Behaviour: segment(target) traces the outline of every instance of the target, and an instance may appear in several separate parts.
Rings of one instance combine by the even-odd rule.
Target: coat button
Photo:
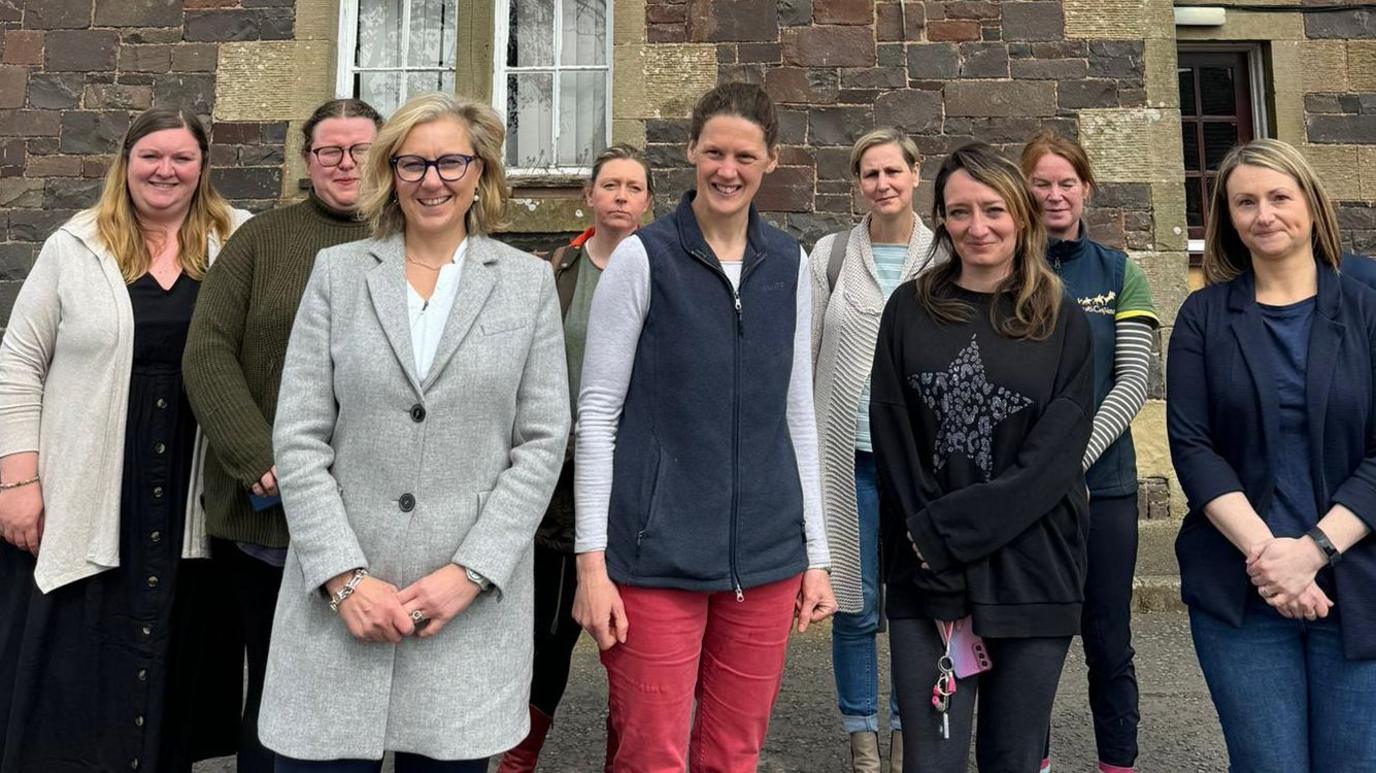
[[[398,502],[401,512],[409,512],[414,509],[416,502],[414,496],[409,493],[401,495]]]
[[[426,409],[419,403],[415,403],[410,410],[410,415],[413,421],[417,423],[423,422],[426,416]]]
[[[158,587],[159,582],[159,578],[155,575],[151,575],[146,580],[147,585],[150,589]]]

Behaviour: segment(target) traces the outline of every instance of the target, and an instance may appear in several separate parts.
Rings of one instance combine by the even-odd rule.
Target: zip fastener
[[[737,546],[740,450],[740,381],[741,359],[740,347],[743,336],[743,319],[741,299],[738,286],[731,286],[737,318],[737,333],[734,344],[733,431],[733,484],[732,497],[730,563],[737,603],[743,603],[744,595],[741,586],[737,561]],[[740,281],[744,282],[744,272]]]
[[[739,284],[732,284],[718,260],[697,252],[691,252],[695,257],[709,266],[726,284],[731,293],[737,317],[737,334],[734,341],[733,435],[732,464],[732,500],[730,518],[730,534],[729,559],[732,583],[737,602],[743,603],[744,595],[739,576],[737,561],[737,528],[738,520],[740,464],[739,436],[740,410],[740,379],[741,357],[740,348],[743,335],[743,314],[739,285],[743,285],[746,278],[746,267],[743,262]]]

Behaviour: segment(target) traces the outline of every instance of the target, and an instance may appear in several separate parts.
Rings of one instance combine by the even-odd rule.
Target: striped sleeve
[[[1115,320],[1137,319],[1149,322],[1154,327],[1159,325],[1159,319],[1151,295],[1149,281],[1140,266],[1128,258],[1125,262],[1125,272],[1121,294],[1116,305]]]
[[[1115,325],[1114,383],[1093,417],[1092,434],[1083,459],[1083,466],[1087,471],[1106,449],[1124,433],[1144,404],[1147,396],[1147,385],[1155,322],[1155,317],[1124,318],[1120,315]]]

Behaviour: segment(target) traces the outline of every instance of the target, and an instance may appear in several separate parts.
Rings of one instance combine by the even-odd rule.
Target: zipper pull
[[[743,591],[740,586],[738,581],[735,585],[735,589],[736,599],[738,603],[744,603],[744,596]]]
[[[739,291],[733,289],[733,295],[735,310],[737,315],[738,327],[738,332],[743,331],[743,323],[742,304]]]

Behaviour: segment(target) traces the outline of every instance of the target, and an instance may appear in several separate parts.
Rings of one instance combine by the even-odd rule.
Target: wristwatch
[[[1331,541],[1325,533],[1316,525],[1305,534],[1312,539],[1322,552],[1329,566],[1335,565],[1342,559],[1342,554]]]
[[[470,568],[465,567],[465,573],[468,579],[480,588],[480,592],[487,592],[492,586],[492,582],[479,573]]]

